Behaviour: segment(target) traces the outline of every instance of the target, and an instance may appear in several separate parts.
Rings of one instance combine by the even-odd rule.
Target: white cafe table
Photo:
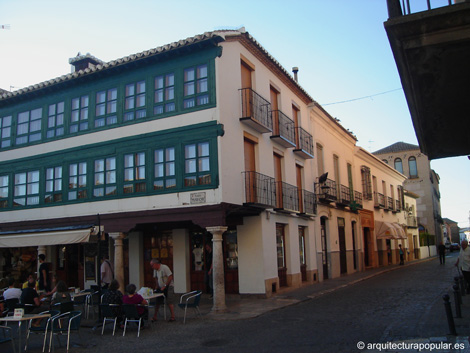
[[[163,293],[153,293],[152,295],[146,296],[147,295],[141,296],[148,302],[148,306],[149,308],[151,307],[150,302],[150,300],[155,299],[162,297],[164,298],[164,318],[166,321],[166,299]],[[150,312],[149,311],[149,315],[150,317]],[[149,319],[150,320],[152,318],[149,318]],[[155,313],[154,314],[155,316]]]
[[[22,350],[21,347],[21,325],[23,321],[27,321],[45,318],[49,318],[50,314],[48,313],[44,313],[46,314],[25,314],[21,317],[9,316],[4,317],[0,317],[0,321],[7,322],[5,323],[12,322],[18,322],[18,332],[19,348],[19,352],[23,351]]]

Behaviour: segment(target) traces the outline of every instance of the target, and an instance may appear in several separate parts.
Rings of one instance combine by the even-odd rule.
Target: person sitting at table
[[[54,305],[59,303],[68,302],[72,301],[71,296],[68,290],[68,288],[65,282],[61,280],[59,282],[58,280],[56,287],[55,286],[56,291],[55,292],[52,296],[51,305]]]
[[[133,304],[140,305],[142,306],[137,306],[138,313],[140,318],[148,319],[148,308],[144,306],[149,304],[148,303],[140,294],[136,293],[136,287],[134,284],[130,284],[126,287],[126,291],[129,295],[125,295],[122,299],[123,304]]]
[[[47,310],[48,309],[41,305],[40,297],[35,289],[35,282],[28,282],[28,287],[22,290],[21,298],[20,299],[20,304],[25,304],[25,314],[37,314]],[[39,319],[31,324],[36,327],[40,325],[41,319]]]
[[[4,300],[13,299],[20,299],[22,292],[22,290],[18,287],[20,287],[18,281],[17,281],[12,277],[10,277],[8,282],[9,286],[7,290],[3,293]]]
[[[122,320],[122,315],[120,306],[123,302],[123,295],[119,290],[119,282],[114,278],[109,285],[108,289],[103,296],[102,301],[103,304],[115,304],[119,306],[112,306],[112,309],[117,318],[117,324],[119,325]]]
[[[39,283],[36,279],[36,276],[33,274],[29,274],[27,278],[26,282],[23,283],[22,288],[23,289],[28,288],[28,283],[31,282],[35,282],[35,289],[37,293],[39,290]]]

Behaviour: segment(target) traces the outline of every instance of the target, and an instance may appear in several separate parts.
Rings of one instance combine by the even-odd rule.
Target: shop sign
[[[190,204],[201,204],[206,203],[206,193],[204,192],[200,192],[196,193],[191,193],[190,196]]]

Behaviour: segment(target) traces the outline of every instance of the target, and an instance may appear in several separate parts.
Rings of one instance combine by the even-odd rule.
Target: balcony
[[[401,202],[400,200],[396,200],[396,206],[395,211],[397,212],[401,212]]]
[[[418,221],[416,216],[409,216],[406,218],[407,222],[407,226],[411,228],[418,228]]]
[[[427,10],[416,12],[417,8],[410,8],[410,6],[424,5],[424,1],[405,1],[395,0],[387,0],[389,18],[384,24],[395,60],[421,151],[427,155],[430,160],[447,157],[466,155],[470,155],[470,145],[468,141],[468,131],[470,131],[470,119],[468,119],[468,111],[470,72],[470,3],[461,1],[457,3],[433,1],[433,5],[445,5],[438,8],[431,8],[431,1],[427,1]]]
[[[276,185],[276,210],[282,210],[295,212],[299,212],[299,193],[297,187],[286,183],[281,181],[279,181],[275,183]]]
[[[259,206],[268,208],[272,208],[276,207],[276,202],[275,179],[271,177],[255,172],[250,171],[246,171],[242,173],[244,178],[244,182],[245,202],[247,204]]]
[[[374,206],[375,208],[379,208],[384,209],[385,207],[385,199],[384,195],[380,193],[374,192]]]
[[[352,204],[350,206],[352,211],[363,209],[363,197],[362,193],[358,192],[359,191],[354,191],[354,201],[350,203]]]
[[[343,185],[340,185],[340,193],[339,198],[337,201],[337,205],[348,206],[350,205],[351,201],[351,197],[350,188]]]
[[[337,193],[336,182],[330,179],[326,179],[326,181],[325,182],[321,184],[317,183],[315,185],[315,191],[319,201],[325,203],[336,202],[337,198]]]
[[[295,127],[296,133],[296,148],[294,149],[294,153],[305,159],[312,159],[313,157],[313,139],[312,135],[307,132],[307,131],[300,127]]]
[[[261,133],[267,133],[272,131],[273,124],[272,123],[272,116],[270,113],[271,108],[270,102],[265,99],[250,88],[245,88],[240,90],[241,94],[242,114],[240,121]]]
[[[275,141],[284,147],[287,148],[295,147],[296,145],[294,123],[294,121],[292,120],[279,110],[271,111],[273,126],[273,130],[272,134],[271,139]]]
[[[317,208],[316,197],[314,193],[306,190],[301,189],[301,197],[300,208],[299,213],[303,214],[312,215],[316,214],[317,210]]]
[[[386,201],[386,205],[385,210],[392,211],[394,211],[394,201],[392,197],[385,197]]]

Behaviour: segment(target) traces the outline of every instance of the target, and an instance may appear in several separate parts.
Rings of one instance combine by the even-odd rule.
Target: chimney
[[[72,67],[71,68],[72,73],[77,71],[84,70],[88,68],[92,69],[96,67],[97,65],[101,65],[105,63],[99,59],[88,53],[86,55],[82,55],[79,51],[77,55],[77,56],[69,59],[69,63],[70,63]]]
[[[298,74],[299,68],[297,67],[293,67],[292,70],[294,74],[294,79],[297,83],[298,81],[298,77],[297,72]]]

